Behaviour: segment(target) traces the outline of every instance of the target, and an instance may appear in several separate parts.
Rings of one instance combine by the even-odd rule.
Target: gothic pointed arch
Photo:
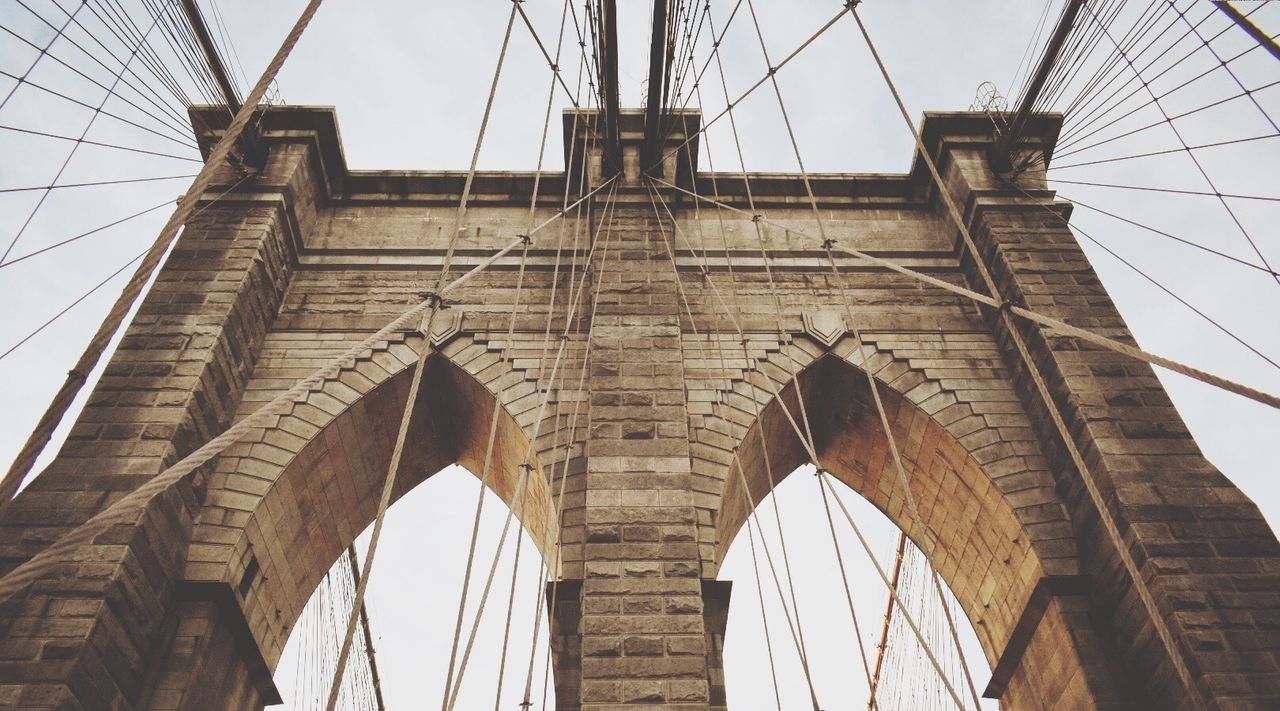
[[[793,382],[784,382],[776,397],[764,398],[759,417],[744,430],[725,484],[716,521],[716,559],[721,561],[755,505],[760,504],[785,477],[813,459],[794,429],[807,419],[819,463],[833,478],[877,507],[927,555],[973,625],[994,674],[987,692],[1007,703],[1039,705],[1067,695],[1074,684],[1091,684],[1079,637],[1091,638],[1088,629],[1074,629],[1070,621],[1083,603],[1077,554],[1065,507],[1056,494],[1046,473],[1038,486],[1036,472],[1023,459],[1033,455],[999,439],[999,418],[975,414],[972,405],[955,402],[933,412],[922,402],[938,394],[933,388],[904,392],[877,377],[877,383],[921,518],[919,526],[910,512],[862,366],[830,352],[811,361],[797,374],[799,394]],[[895,375],[892,358],[871,359],[871,368]],[[1057,658],[1056,666],[1044,669],[1039,660]]]
[[[255,441],[239,443],[218,461],[204,505],[194,528],[185,576],[188,583],[221,582],[234,587],[254,638],[268,665],[275,664],[298,614],[334,560],[375,518],[416,359],[426,340],[418,335],[405,336],[368,355],[300,403]],[[411,411],[405,448],[391,502],[454,462],[481,478],[487,470],[487,486],[513,510],[545,557],[550,560],[557,538],[548,474],[533,447],[532,467],[523,490],[519,482],[531,437],[509,405],[528,389],[514,384],[526,380],[506,360],[492,356],[484,345],[464,336],[428,357],[418,398]]]

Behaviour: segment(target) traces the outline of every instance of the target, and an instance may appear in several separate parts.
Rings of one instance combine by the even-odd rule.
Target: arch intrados
[[[243,597],[244,613],[269,664],[274,665],[298,616],[323,577],[351,542],[373,522],[412,376],[411,365],[375,385],[321,428],[280,471],[243,525],[229,571],[233,585],[244,575],[252,555],[261,572]],[[457,464],[479,477],[484,470],[494,408],[499,407],[487,487],[514,510],[517,518],[546,560],[554,550],[556,534],[547,479],[536,459],[519,506],[515,501],[517,481],[530,439],[519,424],[480,381],[442,355],[436,353],[429,358],[413,412],[391,504],[450,464]]]
[[[990,663],[999,658],[1043,570],[1030,538],[1012,507],[974,457],[940,423],[900,393],[878,380],[879,389],[925,526],[921,531],[911,517],[863,370],[836,356],[824,356],[801,371],[798,378],[820,463],[833,477],[873,504],[927,554],[973,625]],[[794,385],[790,383],[761,409],[760,416],[747,430],[736,453],[743,475],[732,464],[717,521],[717,561],[722,561],[749,514],[740,480],[745,478],[756,506],[789,474],[812,461],[782,409],[781,399],[799,424],[801,416]],[[833,516],[841,526],[843,516],[832,501]],[[760,441],[762,427],[766,439],[763,448]],[[768,468],[762,453],[767,447]]]

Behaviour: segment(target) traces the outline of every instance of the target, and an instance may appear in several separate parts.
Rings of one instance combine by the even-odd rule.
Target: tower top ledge
[[[466,177],[466,170],[353,170],[348,167],[334,106],[278,106],[260,112],[257,126],[267,144],[303,144],[311,148],[328,198],[340,202],[413,204],[457,201]],[[931,176],[915,151],[908,173],[809,173],[810,184],[817,198],[824,203],[847,204],[919,203],[930,194]],[[982,112],[926,112],[920,125],[923,145],[934,156],[939,158],[947,147],[985,148],[994,144],[993,116]],[[667,113],[672,128],[663,151],[672,153],[667,162],[681,185],[690,185],[689,165],[699,168],[698,153],[703,117],[694,109]],[[478,171],[473,186],[473,195],[479,203],[528,203],[537,175],[534,171]],[[800,173],[749,173],[751,188],[760,204],[794,201],[807,195]],[[224,106],[199,105],[190,108],[192,126],[204,159],[231,120]],[[1062,125],[1060,114],[1035,114],[1023,134],[1023,145],[1043,152],[1049,160]],[[562,114],[564,157],[580,166],[581,154],[570,156],[570,148],[583,145],[599,112],[568,109]],[[731,201],[745,192],[741,172],[712,172],[698,169],[693,176],[700,190],[714,178],[722,198]],[[638,150],[643,134],[643,113],[639,110],[622,110],[619,123],[624,164],[631,149]],[[538,191],[551,198],[564,195],[564,171],[542,171]],[[608,173],[608,166],[596,166],[597,176]]]

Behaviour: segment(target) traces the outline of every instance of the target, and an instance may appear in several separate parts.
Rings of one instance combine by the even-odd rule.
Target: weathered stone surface
[[[272,701],[271,670],[303,605],[330,564],[374,516],[415,360],[433,343],[394,496],[454,461],[478,473],[515,511],[558,575],[548,588],[558,705],[561,709],[724,708],[722,656],[730,594],[716,569],[753,505],[810,456],[790,422],[809,428],[819,464],[881,509],[926,549],[977,630],[994,672],[989,689],[1008,709],[1087,708],[1266,708],[1279,706],[1280,545],[1254,505],[1201,456],[1150,368],[1048,331],[1025,326],[1024,335],[1124,541],[1109,537],[1001,320],[943,289],[841,257],[839,278],[831,275],[801,180],[794,176],[752,176],[752,198],[769,223],[701,206],[625,175],[622,184],[533,236],[518,290],[519,249],[451,293],[444,317],[374,345],[253,434],[0,608],[0,708],[245,709]],[[189,223],[53,465],[0,513],[0,564],[13,568],[418,302],[433,285],[454,235],[454,278],[528,231],[532,174],[481,173],[464,232],[450,233],[463,177],[455,173],[350,172],[343,162],[331,111],[290,106],[266,114],[269,167]],[[995,182],[984,157],[990,124],[983,115],[929,115],[924,135],[1005,298],[1120,339],[1131,338],[1064,223],[1069,211],[1031,174],[1014,190]],[[840,245],[871,251],[955,284],[981,283],[919,166],[904,176],[811,176],[827,231]],[[875,377],[908,472],[921,523],[912,518],[865,380]],[[747,209],[742,176],[699,173],[685,184]],[[541,224],[563,204],[565,175],[543,175],[533,219]],[[1119,556],[1120,545],[1133,556],[1157,606],[1144,606]],[[1043,117],[1031,133],[1051,144],[1056,122]],[[1172,651],[1153,635],[1157,615],[1174,635]],[[1184,688],[1171,654],[1191,669],[1194,688]]]

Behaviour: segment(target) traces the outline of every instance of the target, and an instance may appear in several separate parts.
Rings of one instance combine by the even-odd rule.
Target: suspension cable
[[[1141,574],[1089,467],[1075,444],[1072,434],[1019,330],[1008,309],[1000,308],[999,314],[1005,328],[1035,384],[1038,393],[1084,483],[1093,504],[1148,614],[1149,619],[1176,670],[1187,695],[1196,708],[1205,708],[1205,701],[1188,668],[1181,648],[1177,646],[1146,581]],[[959,231],[987,288],[994,297],[1000,298],[1000,292],[970,234],[968,228],[938,171],[932,156],[924,147],[922,140],[856,9],[851,6],[848,11],[854,19],[914,138],[917,150],[928,167],[938,189],[937,193]]]

